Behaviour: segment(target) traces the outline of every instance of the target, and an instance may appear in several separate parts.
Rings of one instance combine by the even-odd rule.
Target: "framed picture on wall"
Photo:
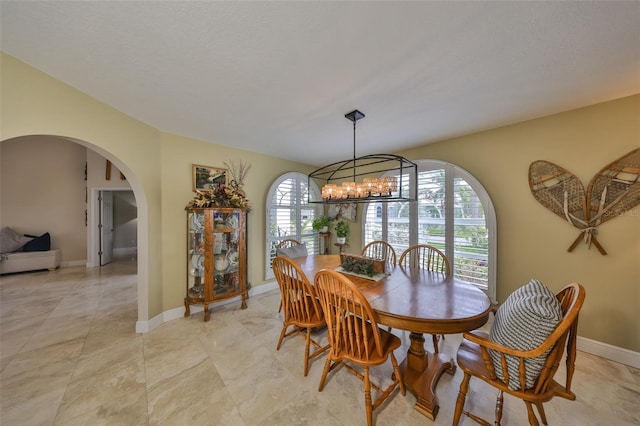
[[[228,185],[228,169],[194,164],[193,167],[193,190],[214,190],[219,184],[224,185]]]
[[[337,204],[329,204],[328,216],[332,217],[345,219],[351,221],[355,221],[356,219],[357,203],[341,203]]]

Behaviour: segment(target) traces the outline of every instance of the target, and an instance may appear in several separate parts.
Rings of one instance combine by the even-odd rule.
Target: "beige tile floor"
[[[365,423],[361,381],[341,369],[331,376],[322,393],[317,389],[325,357],[313,361],[308,378],[302,375],[303,340],[291,337],[278,352],[275,348],[281,325],[281,318],[278,313],[279,295],[277,291],[251,297],[247,310],[239,310],[239,303],[216,307],[208,324],[202,321],[202,313],[168,322],[146,334],[135,334],[134,327],[137,317],[135,261],[125,261],[89,270],[77,267],[0,277],[1,372],[0,377],[0,422],[3,426],[18,425],[357,425]],[[640,370],[579,352],[574,385],[578,400],[574,402],[556,398],[545,405],[550,425],[640,425]],[[414,396],[396,393],[373,415],[377,425],[414,425],[435,424],[413,410]],[[459,368],[454,375],[444,374],[437,388],[441,407],[435,425],[450,425],[461,374]],[[496,391],[473,379],[466,406],[492,420]],[[523,403],[506,396],[503,425],[527,424]],[[448,336],[443,351],[454,355],[461,336]],[[388,365],[375,370],[375,380],[389,381],[390,369]],[[397,330],[405,346],[395,354],[402,360],[409,336]],[[463,425],[473,424],[469,419],[463,419]]]

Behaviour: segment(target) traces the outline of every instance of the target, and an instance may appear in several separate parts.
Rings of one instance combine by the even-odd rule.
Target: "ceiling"
[[[353,157],[353,125],[343,115],[357,108],[367,117],[357,122],[357,155],[387,153],[640,93],[640,1],[473,2],[332,2],[94,1],[90,2],[46,1],[1,1],[0,6],[0,47],[4,52],[161,131],[317,165]]]

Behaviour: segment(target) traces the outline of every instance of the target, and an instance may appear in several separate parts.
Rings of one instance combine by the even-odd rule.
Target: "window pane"
[[[462,178],[455,178],[454,183],[454,248],[455,276],[466,281],[473,282],[484,288],[488,288],[488,234],[483,206],[474,190]]]
[[[447,257],[451,257],[446,253],[445,244],[445,237],[446,225],[445,220],[446,204],[445,181],[445,169],[439,169],[437,170],[426,171],[418,173],[418,243],[431,245],[443,251]]]
[[[474,283],[495,296],[495,289],[489,290],[489,252],[495,241],[489,242],[489,228],[482,201],[488,198],[485,191],[480,198],[473,188],[483,188],[470,185],[465,179],[469,179],[473,181],[473,177],[457,167],[438,162],[424,162],[423,167],[419,168],[417,185],[418,199],[417,203],[400,202],[384,203],[369,203],[365,210],[363,244],[380,239],[389,242],[399,255],[412,244],[428,244],[436,247],[443,251],[450,261],[453,273],[457,278]],[[490,217],[495,217],[490,206]],[[410,182],[408,177],[403,182]]]

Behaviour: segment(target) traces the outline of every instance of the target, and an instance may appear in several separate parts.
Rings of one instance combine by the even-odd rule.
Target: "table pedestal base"
[[[406,359],[401,363],[400,368],[406,388],[417,397],[415,409],[430,419],[435,420],[439,409],[438,400],[435,392],[435,388],[440,378],[445,371],[454,374],[456,367],[452,359],[448,355],[441,353],[430,353],[424,350],[424,338],[422,334],[418,333],[410,333],[411,345],[407,353]]]

